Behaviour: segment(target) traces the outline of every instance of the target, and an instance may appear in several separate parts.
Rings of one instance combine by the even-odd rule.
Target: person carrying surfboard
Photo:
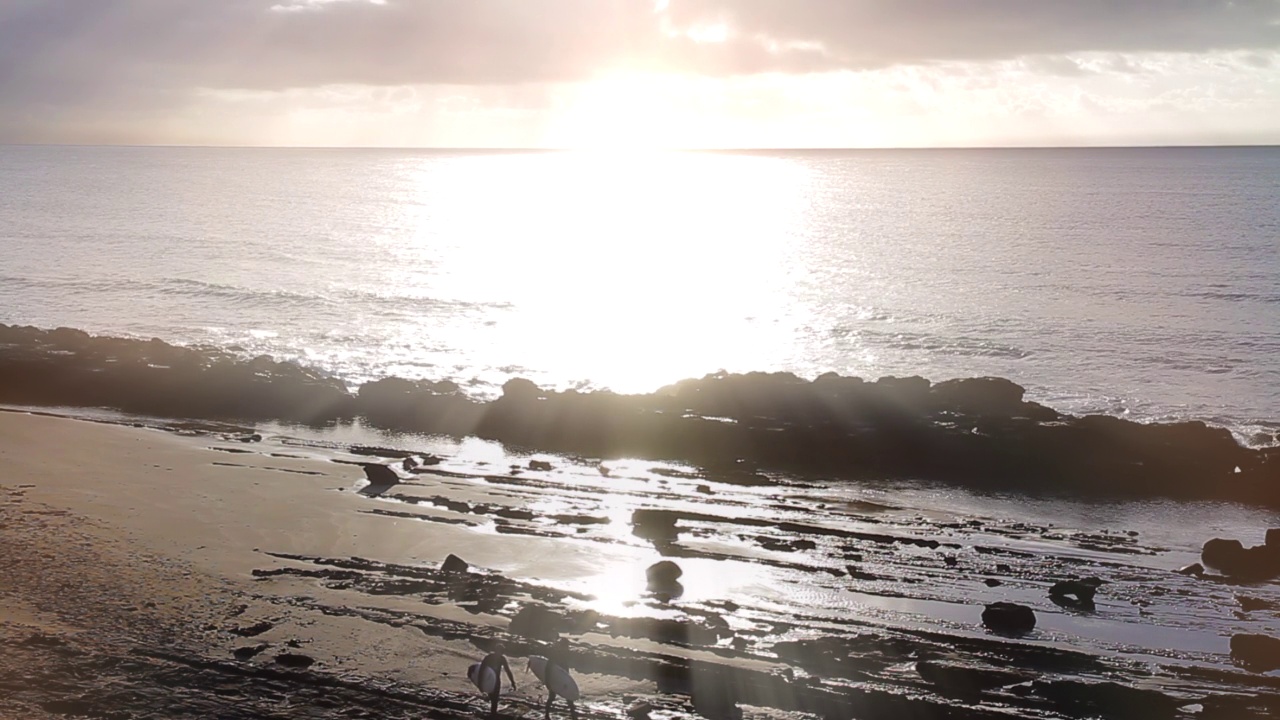
[[[544,717],[549,718],[552,705],[558,694],[564,697],[569,708],[571,718],[577,719],[575,703],[579,696],[579,689],[569,673],[570,655],[567,639],[561,638],[549,653],[549,657],[533,656],[529,658],[529,668],[548,689],[548,697],[544,710]]]
[[[498,702],[501,691],[501,671],[505,671],[513,690],[516,689],[516,684],[510,667],[507,660],[502,652],[503,648],[501,644],[497,644],[492,651],[483,658],[479,665],[478,677],[485,678],[487,671],[492,673],[493,679],[491,686],[488,690],[490,701],[490,715],[496,715]],[[481,687],[482,692],[487,688]]]

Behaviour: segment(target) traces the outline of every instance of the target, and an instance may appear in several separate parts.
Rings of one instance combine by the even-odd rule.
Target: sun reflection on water
[[[749,369],[778,365],[791,351],[793,340],[782,328],[795,325],[781,320],[794,311],[785,271],[793,233],[804,209],[806,177],[795,165],[770,157],[671,152],[615,154],[567,152],[472,157],[445,172],[438,158],[416,169],[417,198],[404,222],[416,224],[412,242],[397,251],[405,271],[398,284],[420,287],[423,293],[458,305],[432,311],[465,314],[468,305],[505,310],[490,324],[471,324],[466,351],[497,368],[514,360],[553,376],[584,379],[623,392],[648,391],[674,379],[724,369]]]

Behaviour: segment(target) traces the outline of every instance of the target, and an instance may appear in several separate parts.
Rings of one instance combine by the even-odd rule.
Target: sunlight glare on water
[[[493,325],[479,324],[467,344],[469,351],[516,359],[531,367],[556,368],[559,376],[598,379],[619,392],[645,392],[682,376],[692,366],[712,371],[729,363],[742,370],[778,365],[791,345],[780,317],[796,311],[786,296],[788,255],[795,250],[786,238],[804,210],[806,177],[795,165],[767,157],[728,157],[681,153],[651,153],[620,162],[606,152],[545,155],[496,155],[453,169],[425,161],[416,172],[417,202],[406,206],[407,222],[416,223],[411,242],[398,250],[405,265],[425,272],[407,271],[402,279],[409,290],[464,303],[501,305],[510,311]],[[495,208],[492,198],[511,199]],[[435,320],[423,317],[422,332]],[[654,353],[654,345],[671,349]]]

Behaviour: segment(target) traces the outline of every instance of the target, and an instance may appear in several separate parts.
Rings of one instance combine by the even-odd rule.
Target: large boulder
[[[1024,388],[1004,378],[992,377],[978,377],[943,381],[933,385],[930,391],[931,400],[936,408],[966,415],[1014,417],[1020,413],[1023,404]]]
[[[646,579],[650,587],[667,587],[675,583],[683,573],[682,569],[674,562],[669,560],[663,560],[649,566],[646,570]]]
[[[667,543],[674,542],[678,537],[678,530],[676,526],[678,518],[676,513],[660,509],[641,508],[633,511],[632,520],[633,534],[656,543]]]
[[[388,486],[396,484],[400,481],[398,474],[391,468],[386,465],[378,463],[362,463],[361,466],[365,473],[367,480],[373,485],[384,485]]]
[[[1202,562],[1209,567],[1222,570],[1235,565],[1244,549],[1240,540],[1215,538],[1207,541],[1202,548]]]
[[[1030,608],[1019,604],[1004,602],[999,602],[986,605],[982,615],[982,623],[989,629],[1000,634],[1013,635],[1020,635],[1029,632],[1035,628],[1036,622],[1034,611]]]
[[[469,572],[470,565],[464,560],[454,554],[449,554],[441,565],[441,571],[448,573],[464,573]]]
[[[1260,580],[1280,576],[1280,543],[1245,548],[1238,540],[1228,540],[1215,538],[1206,542],[1202,550],[1202,559],[1205,565],[1216,569],[1229,576],[1249,580]]]
[[[514,378],[505,382],[502,388],[503,392],[502,399],[519,402],[535,400],[546,396],[543,392],[534,382],[524,378]]]
[[[1256,670],[1265,671],[1280,669],[1280,639],[1267,636],[1252,634],[1236,634],[1231,639],[1230,644],[1231,656],[1238,661]]]
[[[647,590],[662,599],[668,599],[676,597],[683,593],[683,586],[677,581],[683,572],[677,564],[668,560],[663,560],[652,565],[646,570]]]

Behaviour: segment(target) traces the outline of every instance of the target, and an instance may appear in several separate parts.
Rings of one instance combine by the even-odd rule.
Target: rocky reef
[[[1115,495],[1230,500],[1280,506],[1280,448],[1245,448],[1226,430],[1196,421],[1146,424],[1109,416],[1069,416],[1025,399],[1023,388],[1006,379],[985,377],[934,382],[918,377],[866,380],[829,373],[810,381],[788,373],[713,374],[639,395],[547,391],[524,379],[509,380],[499,398],[488,403],[469,397],[454,383],[388,378],[368,383],[352,394],[341,381],[300,366],[263,356],[246,361],[218,349],[178,347],[164,342],[97,337],[67,327],[54,330],[0,325],[0,403],[102,407],[165,417],[285,421],[322,424],[358,417],[385,429],[483,437],[525,447],[599,457],[631,456],[685,461],[709,467],[741,469],[745,482],[758,470],[813,472],[844,478],[918,478],[976,486],[1087,495]]]

